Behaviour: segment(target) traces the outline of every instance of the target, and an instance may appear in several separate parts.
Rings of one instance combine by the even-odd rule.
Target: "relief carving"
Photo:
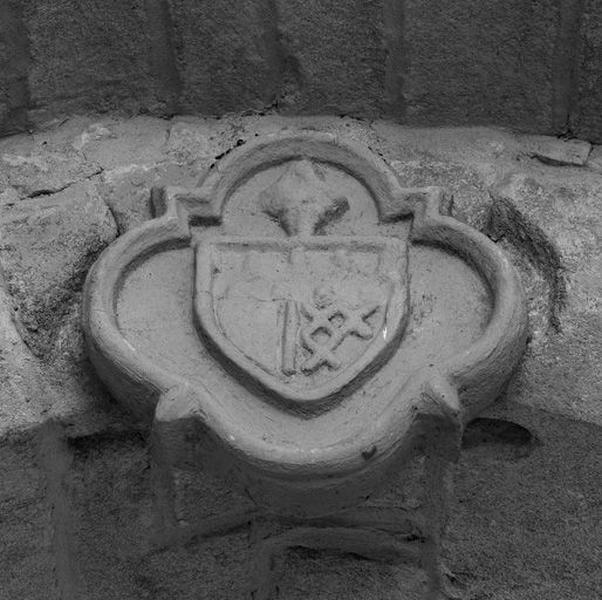
[[[218,473],[253,499],[256,511],[224,517],[221,529],[194,525],[191,529],[209,536],[256,519],[288,524],[289,530],[258,542],[253,597],[269,599],[273,586],[272,557],[293,545],[339,549],[375,559],[395,557],[420,563],[429,574],[431,599],[446,593],[438,556],[450,470],[455,462],[464,425],[497,397],[524,351],[527,312],[517,275],[499,248],[478,232],[438,211],[444,192],[436,188],[406,189],[383,161],[361,146],[340,143],[333,135],[307,132],[260,138],[228,154],[195,189],[167,188],[152,192],[160,216],[120,238],[106,250],[87,277],[84,322],[91,361],[116,398],[151,425],[158,512],[165,529],[165,540],[189,535],[174,514],[172,469],[183,462]],[[416,453],[425,453],[427,480],[423,510],[414,516],[400,506],[377,506],[365,502]],[[401,522],[414,521],[413,537],[399,540]]]

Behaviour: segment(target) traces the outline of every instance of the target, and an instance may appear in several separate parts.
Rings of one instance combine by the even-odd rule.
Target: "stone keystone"
[[[150,425],[157,512],[163,543],[192,535],[213,536],[258,519],[274,525],[272,535],[257,542],[252,593],[257,600],[270,598],[274,581],[274,556],[292,546],[339,549],[379,561],[395,558],[418,563],[429,574],[430,598],[442,597],[444,586],[439,558],[450,470],[457,458],[463,426],[497,398],[523,353],[526,333],[526,306],[517,276],[501,249],[478,231],[438,212],[444,194],[439,188],[405,189],[387,164],[360,145],[344,144],[332,135],[305,131],[259,138],[229,153],[195,188],[154,189],[153,202],[163,214],[117,239],[89,272],[85,292],[84,322],[90,358],[115,398]],[[252,499],[256,508],[248,514],[234,513],[204,523],[182,526],[176,519],[172,469],[176,464],[217,472]],[[415,453],[425,453],[426,482],[424,507],[413,516],[417,532],[400,541],[400,526],[409,517],[401,505],[384,507],[366,503]]]

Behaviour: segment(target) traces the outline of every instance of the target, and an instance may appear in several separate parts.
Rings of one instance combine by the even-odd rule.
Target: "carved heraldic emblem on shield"
[[[152,193],[158,217],[120,237],[105,250],[87,277],[83,318],[90,359],[116,399],[149,424],[157,513],[169,539],[183,535],[187,526],[177,520],[174,466],[216,471],[254,505],[249,510],[217,518],[187,527],[190,533],[213,535],[252,523],[261,509],[265,521],[274,519],[272,537],[255,540],[253,596],[258,600],[271,599],[273,551],[295,545],[337,548],[367,557],[409,557],[427,568],[433,598],[443,580],[438,558],[449,475],[458,456],[464,425],[499,396],[523,352],[526,335],[526,309],[519,278],[501,249],[478,231],[439,211],[445,194],[440,188],[404,188],[396,173],[368,149],[328,133],[284,131],[273,136],[259,137],[224,156],[194,188],[162,188]],[[398,539],[408,516],[404,507],[366,504],[416,452],[425,454],[426,493],[405,541]]]
[[[291,162],[279,178],[260,194],[259,203],[262,211],[277,222],[286,234],[286,238],[223,236],[198,243],[197,254],[195,312],[202,334],[232,365],[266,389],[287,400],[302,403],[325,400],[352,386],[388,355],[403,332],[408,314],[406,271],[407,249],[401,240],[374,237],[322,235],[324,228],[344,215],[350,205],[345,197],[335,195],[325,184],[319,168],[306,159]]]
[[[464,425],[499,396],[523,351],[526,335],[526,310],[519,278],[501,249],[478,231],[440,211],[446,194],[439,187],[407,188],[391,168],[369,149],[329,133],[289,130],[251,140],[222,158],[193,188],[165,187],[152,192],[157,218],[125,233],[105,250],[87,277],[83,318],[90,359],[115,398],[149,425],[156,511],[167,540],[180,539],[185,533],[215,535],[262,519],[271,532],[268,538],[254,535],[252,592],[257,600],[271,599],[273,552],[293,545],[340,549],[367,557],[404,557],[428,568],[432,594],[441,589],[442,575],[438,558],[449,477],[460,448]],[[251,507],[186,525],[177,514],[175,466],[218,473]],[[415,454],[424,454],[424,499],[403,539],[408,516],[404,507],[370,501]]]

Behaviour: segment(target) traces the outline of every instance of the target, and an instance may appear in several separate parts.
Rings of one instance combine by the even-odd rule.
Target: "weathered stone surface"
[[[18,319],[14,299],[10,297],[4,288],[6,283],[3,279],[0,298],[0,439],[10,438],[13,434],[19,436],[25,431],[28,439],[35,436],[32,432],[49,419],[61,420],[70,435],[82,435],[109,427],[116,422],[122,428],[124,415],[116,413],[110,409],[110,400],[85,364],[87,359],[83,350],[79,314],[79,304],[75,302],[57,334],[51,363],[37,359],[23,340],[23,332],[18,330],[15,323]]]
[[[3,165],[0,169],[0,189],[3,193],[10,188],[15,189],[10,186],[9,179],[9,167],[1,158],[4,155],[25,157],[31,155],[34,146],[32,136],[27,134],[20,134],[0,139],[0,165]]]
[[[573,139],[567,140],[546,136],[529,136],[523,138],[524,152],[529,156],[536,158],[542,162],[548,164],[562,166],[570,165],[577,166],[583,166],[587,160],[591,150],[591,144],[585,141]]]
[[[436,0],[409,0],[405,2],[404,23],[404,47],[407,53],[403,92],[406,104],[406,123],[413,124],[491,124],[505,125],[526,131],[553,132],[555,49],[559,19],[558,3],[553,0],[538,2],[482,0],[460,0],[444,5]]]
[[[150,185],[164,181],[175,183],[181,175],[194,181],[197,168],[199,175],[223,153],[256,135],[290,128],[294,122],[298,127],[316,127],[333,132],[345,139],[357,140],[378,150],[393,163],[404,185],[423,185],[437,183],[447,186],[454,194],[452,214],[486,231],[491,202],[485,189],[519,167],[527,179],[535,181],[524,189],[520,207],[555,245],[558,238],[564,240],[564,250],[557,253],[568,252],[579,274],[578,279],[589,291],[578,287],[572,303],[582,312],[587,311],[595,294],[596,271],[592,257],[596,256],[590,232],[596,220],[598,180],[593,170],[597,153],[596,146],[588,160],[588,171],[544,166],[524,156],[522,141],[507,133],[483,129],[459,130],[421,130],[381,123],[370,124],[352,120],[308,117],[296,120],[280,117],[263,118],[252,116],[224,120],[180,119],[171,124],[148,120],[146,130],[156,132],[146,137],[118,138],[103,122],[88,121],[65,125],[37,136],[18,136],[1,141],[2,154],[29,156],[41,146],[57,153],[62,148],[80,147],[84,154],[88,151],[107,166],[104,182],[112,191],[102,186],[104,197],[111,205],[123,230],[149,216],[146,200]],[[547,279],[517,255],[517,265],[525,270],[525,283],[533,282],[532,320],[535,328],[545,331],[549,328],[549,316],[559,310],[550,306],[549,284]],[[574,400],[565,404],[563,394],[555,396],[555,410],[563,410],[590,419],[597,406]],[[8,184],[8,172],[6,168],[0,172],[3,204],[14,205],[22,195]],[[126,123],[113,130],[134,133],[142,129]],[[556,182],[551,193],[538,191],[552,177]],[[171,130],[161,159],[161,142],[165,137],[164,124]],[[563,213],[563,193],[575,198]],[[550,346],[549,355],[551,369],[556,351]],[[559,348],[569,341],[561,335],[558,339]],[[544,395],[533,395],[535,402],[545,402]],[[578,216],[583,225],[570,225]],[[589,376],[581,379],[583,385],[592,380]],[[580,334],[578,329],[573,338],[577,344]],[[142,165],[135,163],[139,151]],[[522,400],[529,402],[528,395],[521,395]],[[585,397],[592,398],[594,393],[590,391]],[[100,144],[110,144],[102,151]],[[569,226],[571,234],[562,233]]]
[[[440,182],[454,192],[452,214],[484,230],[510,252],[521,274],[529,299],[532,341],[512,396],[519,402],[597,423],[602,423],[602,408],[599,401],[600,375],[596,364],[601,361],[599,306],[602,284],[600,277],[600,212],[601,176],[592,171],[573,167],[547,166],[524,156],[524,145],[530,138],[484,129],[415,129],[376,122],[371,128],[378,132],[378,147],[393,163],[402,180],[424,185],[426,179]],[[487,197],[487,188],[497,189],[501,183],[506,191],[501,195],[507,202],[496,202]],[[560,378],[553,375],[556,370],[563,373]],[[598,155],[595,148],[590,161]]]
[[[455,479],[456,496],[450,524],[447,563],[455,579],[459,597],[468,599],[487,598],[494,600],[535,600],[550,597],[566,600],[588,600],[595,596],[602,580],[599,533],[595,515],[601,498],[599,480],[602,472],[600,427],[509,402],[499,404],[486,415],[495,421],[477,423],[465,434],[464,447]]]
[[[599,0],[584,0],[579,37],[576,43],[577,52],[576,63],[576,78],[571,115],[571,129],[578,137],[602,144],[602,7]]]
[[[299,112],[323,114],[330,113],[348,113],[360,116],[382,114],[385,104],[386,51],[384,39],[383,0],[354,0],[342,3],[335,0],[324,1],[314,0],[280,0],[276,3],[280,44],[282,79],[277,105],[290,112]]]
[[[155,167],[133,165],[128,168],[119,168],[103,172],[102,181],[98,189],[109,208],[116,222],[119,233],[121,234],[153,217],[153,212],[150,199],[150,188],[168,185],[195,185],[198,180],[197,171],[174,163],[168,163]]]
[[[246,130],[243,124],[246,119],[234,117],[218,121],[210,119],[187,117],[173,119],[169,132],[169,138],[167,144],[167,153],[170,160],[197,170],[199,180],[202,175],[220,156],[246,141],[253,134]]]
[[[88,182],[75,184],[56,194],[21,201],[13,206],[4,205],[0,224],[2,231],[0,259],[8,290],[14,298],[18,311],[17,320],[28,345],[37,355],[44,356],[52,351],[59,328],[81,288],[85,274],[96,256],[116,235],[115,223],[107,207],[100,198],[93,183]]]
[[[126,123],[99,122],[91,125],[72,143],[88,156],[92,156],[104,169],[99,190],[117,222],[118,230],[122,233],[152,217],[150,201],[150,191],[154,186],[169,185],[196,185],[202,173],[208,170],[217,157],[235,145],[240,136],[239,128],[233,122],[219,121],[191,117],[174,120],[170,123],[144,118],[135,119]]]
[[[432,0],[377,0],[336,3],[266,0],[201,3],[188,0],[137,0],[133,3],[61,0],[56,2],[4,0],[1,7],[0,84],[0,134],[26,130],[70,113],[101,111],[169,115],[182,111],[221,115],[234,111],[280,109],[293,113],[348,113],[360,116],[387,116],[412,124],[498,124],[536,133],[573,134],[591,141],[602,141],[599,113],[600,31],[602,8],[597,0],[483,2],[462,0],[444,9]]]
[[[149,167],[161,161],[164,157],[163,153],[168,133],[169,122],[159,119],[141,116],[123,121],[112,119],[104,119],[92,122],[78,134],[71,137],[71,145],[79,151],[90,161],[98,165],[103,169],[110,169],[129,168],[133,165]]]
[[[20,198],[43,196],[60,191],[79,181],[91,178],[102,171],[102,167],[86,157],[72,142],[71,138],[87,126],[89,120],[84,118],[75,118],[51,129],[33,134],[24,134],[0,140],[0,193],[14,190]]]
[[[527,433],[510,425],[485,423],[469,429],[456,478],[456,493],[446,554],[456,591],[461,598],[592,600],[601,584],[597,523],[600,471],[600,406],[599,237],[601,177],[597,169],[598,147],[594,147],[584,168],[549,166],[524,155],[523,137],[486,128],[458,129],[421,129],[335,118],[245,117],[219,119],[182,119],[156,123],[157,136],[165,124],[171,131],[161,159],[161,146],[144,155],[146,142],[110,137],[115,132],[136,130],[105,127],[106,120],[93,119],[64,125],[33,136],[10,137],[0,143],[0,154],[31,156],[43,148],[52,153],[91,150],[108,167],[95,180],[113,187],[111,207],[124,229],[147,215],[138,211],[152,182],[187,182],[211,166],[217,156],[261,134],[295,128],[321,129],[368,145],[392,162],[404,185],[439,182],[455,191],[452,214],[488,232],[512,257],[530,297],[531,340],[524,365],[507,393],[509,401],[484,416],[522,424]],[[119,414],[85,367],[85,352],[78,327],[80,306],[77,292],[57,327],[52,350],[39,362],[19,338],[34,339],[34,333],[15,329],[12,316],[18,301],[5,294],[0,306],[0,463],[8,472],[0,477],[10,485],[1,487],[0,536],[4,541],[0,589],[10,598],[68,598],[69,588],[57,589],[54,539],[62,539],[76,561],[61,553],[63,582],[80,582],[71,597],[108,598],[233,598],[244,593],[250,554],[247,530],[217,540],[192,542],[174,550],[152,551],[150,539],[154,533],[146,440]],[[402,593],[414,600],[424,582],[422,573],[342,556],[302,551],[290,552],[280,584],[281,596],[292,599],[353,597],[376,600]],[[55,524],[37,457],[39,442],[30,435],[16,451],[12,435],[55,417],[65,421],[73,462],[62,453],[61,468],[53,474],[67,496],[52,496],[64,502],[62,537],[56,538]],[[214,489],[204,474],[190,478],[177,472],[178,516],[186,520],[247,504],[224,489]],[[4,162],[0,174],[2,218],[54,198],[44,195],[28,200],[8,182],[9,168]],[[40,250],[33,293],[50,298],[57,289],[44,286],[56,241]],[[32,215],[33,231],[15,234],[12,216],[0,232],[3,247],[8,236],[23,246],[36,242],[43,230]],[[8,257],[10,270],[20,269],[15,252],[2,249],[2,266]],[[391,499],[401,500],[402,488],[392,484]],[[505,193],[491,200],[487,193],[488,185]],[[95,150],[95,143],[112,143],[105,151]],[[86,229],[80,211],[76,226]],[[250,535],[262,535],[260,524]]]
[[[42,371],[39,365],[23,341],[15,326],[14,319],[14,306],[12,300],[4,288],[6,282],[2,281],[0,293],[0,438],[13,432],[19,432],[34,428],[44,420],[44,413],[49,409],[47,398],[39,398]]]
[[[209,599],[230,600],[247,598],[252,554],[248,532],[236,530],[221,538],[193,540],[182,546],[152,552],[153,521],[149,457],[145,441],[139,434],[80,437],[72,440],[74,484],[72,497],[78,510],[77,544],[83,578],[89,593],[89,600],[102,600],[144,593],[153,594],[159,600],[167,600],[175,595],[183,600]],[[324,600],[353,596],[367,600],[376,600],[404,591],[409,599],[418,600],[425,585],[424,574],[405,566],[380,565],[372,561],[358,560],[354,556],[310,552],[300,549],[288,552],[283,565],[283,577],[280,583],[280,597],[293,600],[312,598]],[[201,517],[219,517],[227,507],[233,510],[244,510],[250,506],[249,499],[232,493],[231,489],[209,476],[195,476],[180,472],[178,476],[178,516],[188,522]],[[262,535],[263,525],[258,521],[253,537]]]
[[[84,292],[82,320],[92,364],[117,401],[152,426],[152,475],[156,520],[170,525],[158,539],[166,545],[206,528],[212,538],[260,521],[264,533],[251,535],[248,588],[258,600],[270,600],[279,576],[278,564],[291,548],[326,549],[386,562],[407,562],[425,571],[416,583],[442,592],[439,541],[450,487],[446,483],[460,443],[462,426],[500,395],[524,351],[527,327],[526,308],[518,277],[503,254],[483,234],[439,212],[442,195],[436,187],[404,189],[392,169],[366,148],[323,132],[291,130],[276,136],[256,137],[223,154],[194,187],[165,187],[152,195],[156,205],[163,205],[166,215],[134,230],[108,247],[90,272]],[[251,498],[252,506],[238,515],[229,510],[179,525],[176,486],[177,467],[216,471],[232,489]],[[421,489],[422,506],[409,516],[396,502],[364,507],[366,498],[382,493],[391,472],[398,472],[418,454],[425,455]]]
[[[149,168],[166,159],[165,150],[170,124],[164,120],[141,116],[126,120],[110,118],[95,119],[91,117],[76,117],[61,121],[53,127],[28,135],[13,136],[0,140],[0,189],[11,186],[18,189],[22,196],[33,196],[55,192],[65,188],[73,183],[99,174],[105,170],[127,170],[133,167]]]
[[[2,191],[0,193],[0,206],[8,205],[12,205],[20,200],[20,195],[17,190],[11,187],[7,187]]]
[[[602,177],[579,169],[541,167],[507,175],[492,189],[494,200],[489,234],[503,245],[510,244],[516,261],[523,264],[523,281],[530,294],[532,336],[527,356],[512,392],[514,398],[529,405],[602,424],[602,413],[599,390],[602,385],[602,377],[598,366],[602,360],[600,305],[602,278],[599,266],[602,259],[600,240],[600,196],[602,192]]]
[[[19,435],[3,435],[0,444],[0,533],[2,541],[0,552],[0,597],[5,598],[25,598],[33,600],[59,600],[63,597],[57,580],[55,546],[56,540],[53,521],[53,500],[48,494],[47,482],[44,471],[40,466],[39,455],[40,448],[35,433],[22,431]],[[0,395],[4,392],[2,384]]]
[[[586,166],[595,171],[602,174],[602,146],[594,146],[591,152],[587,161]]]
[[[156,538],[147,441],[143,435],[132,431],[76,437],[71,440],[70,447],[73,453],[72,498],[76,511],[74,515],[77,534],[74,540],[82,576],[87,591],[86,600],[101,600],[149,594],[158,600],[175,596],[184,599],[213,598],[227,600],[244,597],[249,551],[247,534],[234,531],[226,537],[197,545],[195,541],[179,548],[157,549],[154,544]],[[249,499],[234,495],[229,489],[210,478],[191,478],[183,474],[178,479],[179,517],[183,519],[222,514],[224,505],[233,509],[249,507]]]
[[[441,185],[449,192],[449,210],[454,217],[484,232],[489,218],[491,202],[488,193],[488,187],[496,180],[498,172],[514,165],[520,145],[516,137],[507,132],[481,128],[463,129],[460,137],[456,128],[418,129],[394,125],[384,121],[376,121],[369,128],[377,134],[370,141],[391,163],[405,186]]]
[[[508,402],[487,415],[491,421],[469,427],[458,467],[445,561],[457,596],[468,599],[484,597],[494,600],[540,600],[542,593],[559,600],[593,600],[602,579],[598,527],[601,440],[599,427]],[[70,511],[72,565],[87,600],[110,600],[148,595],[160,600],[177,597],[183,600],[244,598],[250,555],[248,532],[235,531],[221,539],[195,540],[179,547],[159,551],[152,548],[153,524],[149,455],[145,438],[135,431],[73,437],[65,449],[73,455],[63,485]],[[44,569],[52,566],[47,543],[52,536],[42,478],[33,455],[36,441],[17,446],[13,443],[2,446],[3,466],[11,475],[11,493],[2,508],[17,518],[3,522],[9,544],[5,556],[17,562],[19,570],[3,570],[7,589],[32,600],[52,598],[53,581],[44,578]],[[404,593],[403,598],[423,600],[424,575],[403,565],[383,565],[346,555],[295,550],[285,560],[279,595],[289,600],[330,600],[352,597],[364,600],[379,600]],[[186,519],[219,515],[225,507],[245,509],[249,502],[210,477],[178,473],[179,518]],[[391,482],[391,497],[399,499],[412,473],[403,472]],[[29,580],[19,575],[26,566],[33,577]],[[261,523],[256,524],[256,535],[262,534]],[[43,581],[42,593],[33,584]],[[28,498],[32,504],[17,501]]]
[[[17,190],[22,197],[33,197],[51,194],[62,190],[84,178],[100,173],[100,168],[96,165],[85,160],[83,156],[75,151],[67,152],[34,151],[25,155],[4,153],[0,157],[0,168],[6,175],[9,186]]]
[[[36,0],[26,4],[25,16],[29,35],[32,58],[32,66],[29,76],[32,104],[41,107],[38,119],[43,120],[46,113],[65,113],[84,110],[109,110],[138,112],[140,108],[153,106],[153,87],[149,79],[147,30],[144,10],[145,2],[141,0],[125,4],[117,0],[87,0],[83,3],[70,0],[60,0],[52,3]]]
[[[22,17],[22,3],[17,0],[5,0],[0,6],[0,136],[24,130],[28,126],[27,110],[30,103],[28,80],[28,71],[30,66],[29,45],[27,36]]]
[[[271,104],[276,94],[277,76],[275,66],[278,61],[275,32],[269,32],[270,21],[274,16],[264,0],[245,0],[237,3],[215,2],[197,2],[193,0],[168,0],[176,35],[177,58],[182,80],[181,106],[185,111],[209,115],[219,115],[233,111],[243,111],[249,109],[260,109]]]

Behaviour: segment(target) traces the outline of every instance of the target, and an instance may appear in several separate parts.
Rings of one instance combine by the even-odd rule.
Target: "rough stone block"
[[[49,3],[42,0],[35,0],[27,4],[25,15],[30,39],[32,66],[29,76],[32,104],[42,109],[39,118],[43,120],[47,108],[49,114],[87,110],[100,110],[135,111],[153,104],[152,87],[149,78],[147,30],[143,0],[125,3],[118,0],[87,0],[83,2],[64,0]]]
[[[585,165],[591,150],[591,143],[580,140],[566,140],[548,136],[530,136],[525,138],[523,143],[525,153],[530,156],[534,157],[544,163],[553,165],[564,166],[570,165],[577,166],[581,166]]]
[[[125,121],[113,119],[108,119],[92,122],[71,138],[71,145],[79,151],[89,160],[106,170],[120,168],[126,169],[134,165],[150,167],[161,161],[164,157],[164,150],[169,126],[166,121],[144,116],[139,116]]]
[[[275,93],[276,76],[274,65],[278,59],[274,32],[269,32],[269,22],[272,17],[264,0],[248,0],[237,2],[200,2],[193,0],[168,0],[175,30],[177,55],[182,83],[181,104],[184,110],[202,114],[216,115],[228,112],[262,108],[272,103]]]
[[[382,113],[386,103],[385,86],[387,57],[384,39],[383,0],[354,0],[342,3],[335,0],[322,1],[314,0],[277,0],[278,26],[280,32],[282,84],[277,105],[292,112],[319,113],[350,113],[363,116]]]
[[[0,437],[8,436],[12,432],[20,432],[34,427],[41,421],[48,406],[46,394],[40,395],[40,385],[41,371],[38,363],[24,343],[15,326],[14,319],[14,308],[12,300],[2,285],[0,289],[0,349],[0,405]]]
[[[34,353],[41,356],[47,355],[52,349],[63,320],[70,312],[73,299],[81,289],[86,272],[98,254],[117,235],[115,223],[108,209],[99,196],[93,183],[84,181],[55,194],[21,201],[11,206],[5,204],[0,221],[2,244],[0,248],[0,263],[4,272],[9,293],[13,296],[18,310],[17,320],[20,324],[23,336]]]
[[[497,124],[540,133],[551,133],[554,129],[554,93],[555,47],[559,17],[558,3],[554,0],[537,2],[484,0],[459,0],[452,3],[443,3],[436,0],[407,0],[405,4],[404,44],[407,54],[404,92],[408,124]]]
[[[98,174],[103,171],[121,168],[126,169],[134,165],[151,167],[166,158],[164,152],[169,126],[168,121],[144,116],[139,116],[125,120],[106,118],[76,117],[66,120],[58,126],[29,135],[14,136],[0,140],[0,188],[10,185],[28,196],[58,191],[75,182]]]
[[[66,309],[65,323],[58,323],[52,366],[34,356],[20,334],[15,322],[15,304],[4,288],[5,280],[0,280],[0,456],[3,448],[2,440],[8,439],[11,444],[13,435],[35,430],[38,425],[49,419],[60,420],[70,435],[84,435],[111,427],[116,422],[122,425],[124,414],[111,412],[110,403],[104,390],[86,368],[86,358],[80,325],[80,307],[76,297],[71,307]]]
[[[184,117],[172,121],[167,144],[167,153],[170,159],[180,164],[196,166],[199,178],[204,170],[210,167],[217,157],[243,141],[246,137],[243,132],[243,128],[238,118],[223,120],[210,119],[191,117]]]
[[[575,103],[571,117],[572,130],[578,137],[597,143],[602,143],[602,6],[598,0],[584,0],[578,44]]]
[[[55,193],[84,178],[98,174],[101,170],[97,165],[87,162],[84,156],[73,150],[61,152],[49,152],[35,147],[31,152],[23,153],[4,153],[0,155],[0,168],[9,186],[17,190],[22,197],[33,197]]]

